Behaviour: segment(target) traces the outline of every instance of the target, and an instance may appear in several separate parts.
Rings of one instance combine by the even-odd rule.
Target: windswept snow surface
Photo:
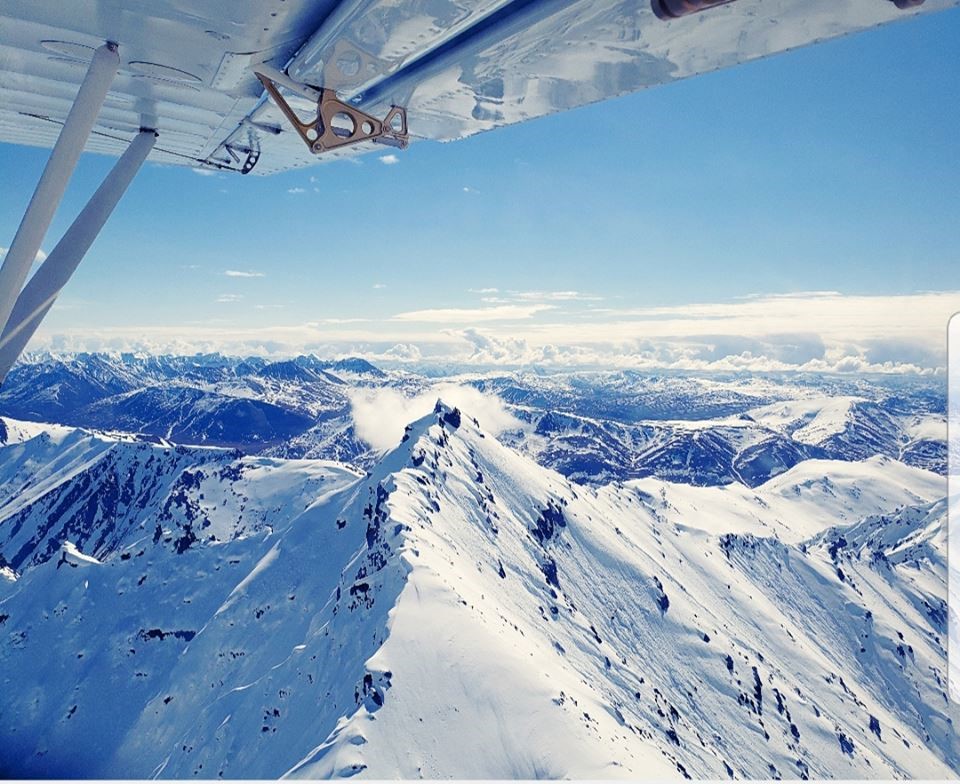
[[[670,483],[652,479],[635,480],[626,484],[658,499],[659,515],[680,526],[691,520],[697,527],[717,533],[750,533],[775,537],[791,543],[798,543],[832,525],[855,522],[869,514],[878,514],[908,506],[927,504],[942,498],[945,492],[945,480],[938,475],[908,466],[885,457],[875,457],[861,462],[807,460],[754,489],[735,482],[718,488]]]
[[[0,580],[0,729],[3,773],[19,776],[162,777],[468,777],[949,778],[960,772],[957,710],[947,701],[943,478],[883,457],[860,462],[808,461],[758,487],[699,488],[646,479],[594,488],[579,485],[500,444],[465,412],[441,405],[408,427],[403,440],[360,477],[333,464],[240,457],[226,450],[185,450],[72,433],[54,447],[41,435],[0,449],[0,466],[27,489],[0,509],[1,553],[22,552],[16,581]],[[33,484],[23,477],[30,462],[63,467]],[[87,491],[116,486],[109,513]],[[100,563],[79,568],[76,551]]]

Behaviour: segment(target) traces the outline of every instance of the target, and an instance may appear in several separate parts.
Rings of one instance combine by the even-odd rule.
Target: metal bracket
[[[249,174],[257,164],[261,154],[259,140],[253,128],[248,128],[248,147],[242,151],[246,153],[246,157],[241,167],[241,174]],[[231,146],[225,145],[226,149],[233,158],[236,154]]]
[[[276,74],[267,75],[257,70],[255,74],[268,93],[312,152],[318,154],[363,142],[371,141],[406,149],[409,142],[406,109],[394,105],[382,121],[339,99],[333,90],[322,88],[318,89],[297,84],[284,75]],[[299,117],[279,91],[277,83],[317,101],[316,118],[306,122]]]

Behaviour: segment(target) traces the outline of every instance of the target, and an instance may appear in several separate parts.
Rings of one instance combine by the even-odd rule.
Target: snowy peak
[[[875,565],[910,564],[916,569],[945,567],[948,504],[945,498],[932,503],[905,507],[892,513],[869,515],[854,525],[830,528],[811,540],[808,546],[825,548],[833,561],[854,560],[866,561]],[[944,609],[940,624],[945,634],[945,599],[938,597],[935,602]]]

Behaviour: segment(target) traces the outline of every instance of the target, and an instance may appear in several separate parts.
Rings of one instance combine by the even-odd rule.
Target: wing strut
[[[24,283],[92,129],[104,100],[118,69],[119,59],[117,43],[107,42],[97,49],[31,200],[0,269],[0,324],[6,324],[18,295]]]
[[[97,49],[0,271],[0,352],[0,385],[86,253],[153,148],[157,137],[156,130],[142,128],[69,228],[26,285],[23,285],[89,136],[119,65],[118,45],[109,41]]]
[[[142,130],[119,159],[87,204],[24,288],[17,299],[8,322],[0,337],[0,385],[11,368],[94,241],[155,144],[157,133],[152,130]]]

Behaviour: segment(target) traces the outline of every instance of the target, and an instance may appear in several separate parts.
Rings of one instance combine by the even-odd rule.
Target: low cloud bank
[[[458,407],[467,415],[476,418],[487,432],[496,435],[504,431],[520,427],[521,423],[508,412],[503,402],[496,396],[483,393],[469,386],[446,383],[436,385],[428,390],[411,397],[391,388],[354,391],[351,395],[351,407],[357,435],[377,451],[384,451],[400,443],[406,425],[430,413],[439,398],[449,405]]]
[[[435,308],[279,325],[241,326],[245,307],[257,307],[238,295],[223,295],[216,317],[237,319],[235,327],[214,322],[142,327],[89,327],[47,332],[43,327],[29,348],[59,352],[96,351],[144,351],[150,353],[220,353],[280,357],[312,352],[322,356],[359,356],[376,363],[448,368],[519,367],[746,372],[786,372],[919,374],[942,373],[946,363],[946,323],[960,308],[960,290],[891,295],[845,295],[834,292],[808,292],[750,297],[733,301],[648,308],[595,307],[589,296],[573,291],[555,292],[507,292],[513,299],[466,308]]]

